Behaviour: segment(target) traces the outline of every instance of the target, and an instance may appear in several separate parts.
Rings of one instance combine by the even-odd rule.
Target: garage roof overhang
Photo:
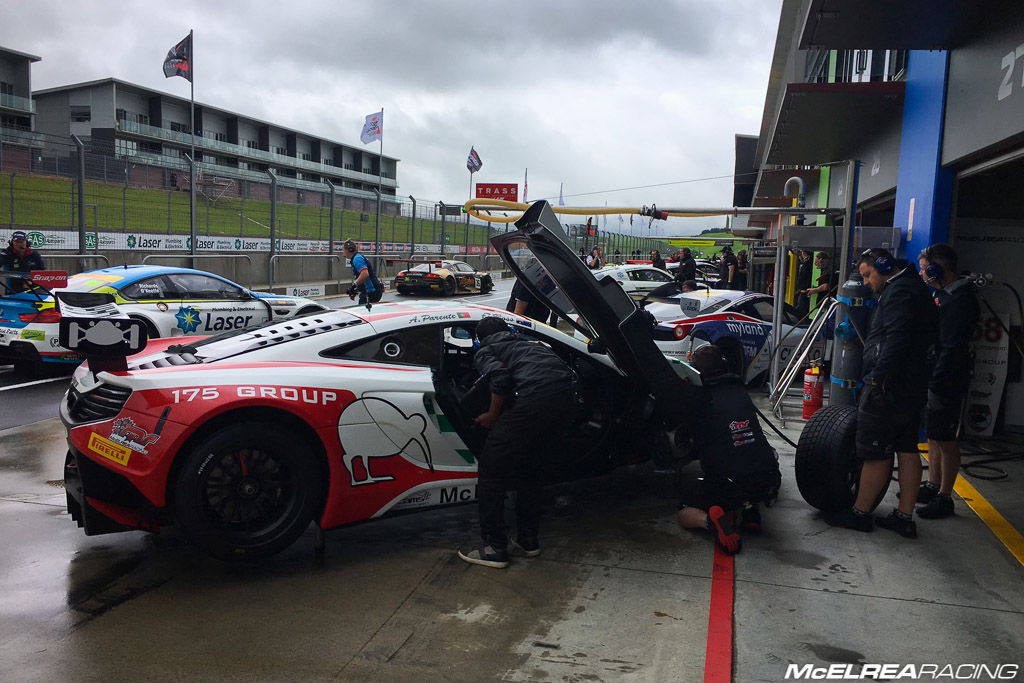
[[[903,49],[910,50],[947,49],[953,41],[955,25],[971,4],[987,4],[952,0],[900,0],[894,1],[834,0],[810,0],[799,43],[801,49],[821,48],[830,49]]]
[[[765,163],[772,165],[814,165],[843,160],[875,131],[888,125],[901,115],[905,84],[901,82],[870,82],[866,83],[787,83],[781,107],[771,137]]]

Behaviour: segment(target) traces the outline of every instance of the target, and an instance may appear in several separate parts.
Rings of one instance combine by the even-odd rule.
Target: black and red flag
[[[166,77],[180,76],[192,82],[193,78],[192,73],[192,34],[190,33],[170,50],[163,65],[163,71]]]

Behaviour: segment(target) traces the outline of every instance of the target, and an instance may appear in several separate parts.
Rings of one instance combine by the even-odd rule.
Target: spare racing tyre
[[[825,512],[833,511],[852,506],[857,496],[861,462],[856,456],[855,440],[857,413],[857,406],[833,405],[824,408],[815,413],[805,425],[797,444],[795,459],[795,471],[798,488],[805,501],[812,506]],[[889,478],[873,505],[872,510],[880,503],[888,488]]]
[[[174,489],[177,520],[187,538],[211,555],[224,560],[253,560],[271,556],[291,544],[305,531],[322,501],[323,485],[315,448],[300,439],[286,436],[271,424],[252,422],[241,422],[216,431],[201,441],[186,457],[180,468]]]

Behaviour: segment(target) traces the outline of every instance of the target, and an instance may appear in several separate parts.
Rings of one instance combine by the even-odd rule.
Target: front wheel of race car
[[[454,277],[449,277],[444,280],[443,286],[443,292],[444,296],[449,297],[454,295],[457,287]]]
[[[206,437],[188,454],[179,471],[174,491],[177,520],[184,534],[195,544],[215,557],[226,560],[254,560],[271,556],[293,543],[307,528],[322,500],[323,485],[315,449],[300,440],[287,437],[270,425],[253,422],[242,422],[224,428]]]
[[[488,275],[482,278],[481,281],[480,294],[485,295],[489,293],[493,290],[494,286],[492,278]]]
[[[852,506],[857,496],[861,463],[856,456],[855,438],[856,434],[857,408],[853,406],[836,406],[826,407],[816,412],[804,427],[797,445],[795,457],[795,471],[798,488],[805,501],[812,506],[826,512],[833,511]],[[889,482],[887,477],[886,483],[872,506],[872,510],[880,503],[888,490]]]

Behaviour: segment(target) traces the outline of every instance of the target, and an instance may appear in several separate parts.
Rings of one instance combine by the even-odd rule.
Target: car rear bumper
[[[80,355],[65,350],[49,351],[40,351],[37,345],[29,341],[13,340],[8,343],[0,343],[0,361],[7,362],[39,362],[65,364],[79,364],[84,360]]]
[[[89,536],[133,530],[158,532],[161,523],[160,512],[124,477],[95,463],[72,447],[67,454],[64,470],[64,478],[68,512],[78,525]]]

